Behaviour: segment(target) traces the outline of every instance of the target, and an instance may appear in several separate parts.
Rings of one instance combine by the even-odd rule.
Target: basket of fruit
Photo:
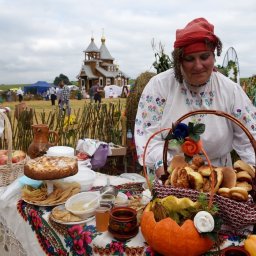
[[[151,189],[153,194],[153,199],[146,208],[143,213],[141,223],[141,230],[145,239],[152,248],[163,255],[200,255],[211,249],[214,243],[208,238],[214,236],[218,241],[218,235],[223,226],[229,227],[229,231],[234,234],[239,234],[239,231],[244,232],[247,226],[256,224],[256,208],[253,200],[253,196],[255,180],[255,172],[254,167],[241,160],[237,160],[233,166],[225,167],[212,165],[203,146],[200,136],[205,130],[205,125],[201,123],[183,123],[181,122],[192,115],[201,114],[212,114],[227,118],[239,126],[246,134],[255,152],[256,152],[256,142],[253,137],[244,125],[238,120],[232,116],[224,112],[211,110],[200,110],[191,112],[183,116],[170,128],[162,129],[151,136],[147,142],[144,151],[143,166],[144,172],[148,185]],[[162,182],[156,181],[152,185],[149,180],[145,163],[145,157],[148,145],[155,136],[164,131],[168,131],[164,144],[163,159],[165,174],[161,178]],[[169,148],[174,145],[179,146],[182,154],[177,153],[170,162],[168,167],[167,160],[167,153]],[[174,144],[174,140],[178,140]]]
[[[21,150],[12,150],[12,132],[10,123],[9,119],[5,113],[4,112],[0,112],[0,118],[4,120],[4,134],[3,138],[7,140],[7,148],[6,150],[2,149],[0,151],[0,187],[6,186],[8,185],[18,177],[24,174],[24,166],[26,159],[26,153]]]

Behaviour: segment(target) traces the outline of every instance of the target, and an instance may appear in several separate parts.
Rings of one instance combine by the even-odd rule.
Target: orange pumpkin
[[[197,256],[202,254],[210,250],[213,245],[213,241],[206,237],[202,237],[198,232],[195,227],[192,220],[186,220],[181,227],[171,218],[165,218],[158,222],[155,221],[154,215],[152,211],[148,211],[146,208],[142,215],[141,224],[141,231],[146,241],[154,251],[167,256]]]

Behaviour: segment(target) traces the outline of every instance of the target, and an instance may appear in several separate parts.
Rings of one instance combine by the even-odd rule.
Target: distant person
[[[7,102],[11,102],[12,94],[11,90],[9,88],[6,94],[7,98]]]
[[[61,111],[67,111],[68,116],[69,115],[71,114],[70,101],[70,91],[67,85],[65,85],[63,80],[61,80],[61,83],[60,81],[59,86],[61,90],[60,92],[59,107]]]
[[[102,90],[98,84],[97,85],[96,91],[94,95],[94,100],[96,104],[98,102],[100,105],[102,97],[101,93],[103,90],[103,88]]]
[[[93,85],[89,90],[90,102],[92,103],[94,100],[94,96],[97,90],[98,86],[97,84]]]
[[[54,87],[50,87],[49,91],[50,93],[51,105],[54,106],[55,106],[55,102],[57,98],[56,93],[56,88]]]
[[[19,88],[16,93],[18,97],[19,102],[22,102],[23,101],[23,97],[24,93],[22,89],[20,88]]]

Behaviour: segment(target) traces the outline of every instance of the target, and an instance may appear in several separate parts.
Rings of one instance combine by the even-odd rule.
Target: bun
[[[62,156],[56,157],[46,156],[43,156],[28,160],[24,166],[24,174],[28,177],[32,179],[39,180],[50,180],[63,178],[74,175],[78,172],[78,167],[77,158],[71,157],[66,157]]]
[[[172,173],[171,176],[171,184],[173,187],[188,188],[190,187],[188,177],[187,171],[183,168],[175,168]]]
[[[188,163],[186,162],[184,157],[179,155],[175,155],[177,156],[174,156],[170,163],[169,167],[170,173],[176,168],[185,168],[183,167],[188,166]]]
[[[237,175],[237,181],[241,182],[245,182],[243,181],[250,183],[252,183],[252,178],[249,173],[245,171],[240,171],[242,172],[238,172]]]
[[[201,175],[205,177],[209,177],[210,176],[212,171],[210,167],[211,166],[205,165],[201,166],[198,170],[198,171]]]
[[[217,194],[219,194],[221,196],[228,198],[230,198],[230,188],[222,187],[223,188],[219,188],[217,192]]]
[[[186,172],[188,173],[188,177],[189,183],[191,189],[196,189],[194,190],[200,191],[203,186],[204,182],[203,183],[203,178],[201,174],[195,171],[188,171],[190,172]]]
[[[248,164],[245,162],[241,160],[237,160],[234,164],[234,167],[238,172],[245,171],[253,178],[255,178],[255,170],[253,166]]]
[[[252,185],[246,182],[237,182],[236,186],[239,187],[245,188],[247,191],[251,191],[252,189]]]
[[[230,189],[230,195],[231,199],[233,199],[237,201],[243,201],[243,202],[248,200],[248,193],[246,189],[241,187],[234,187]]]
[[[221,184],[220,187],[231,188],[236,186],[237,177],[236,174],[235,170],[231,167],[227,167],[219,168],[219,167],[216,169],[220,169],[223,175],[223,179]]]
[[[202,157],[199,155],[194,155],[192,161],[192,165],[196,166],[197,168],[197,170],[200,166],[204,165],[204,161]]]
[[[223,180],[223,174],[221,170],[219,169],[215,169],[213,172],[215,176],[215,181],[214,192],[216,193],[221,185],[221,184]],[[210,176],[210,181],[212,180],[212,176]]]

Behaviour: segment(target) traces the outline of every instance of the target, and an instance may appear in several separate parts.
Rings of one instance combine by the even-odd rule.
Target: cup
[[[105,194],[101,196],[100,203],[103,204],[110,204],[111,206],[113,205],[115,200],[115,196],[112,194]]]
[[[96,224],[96,230],[99,232],[104,232],[108,230],[108,227],[110,215],[111,205],[107,204],[100,203],[100,206],[96,208],[95,214]]]

